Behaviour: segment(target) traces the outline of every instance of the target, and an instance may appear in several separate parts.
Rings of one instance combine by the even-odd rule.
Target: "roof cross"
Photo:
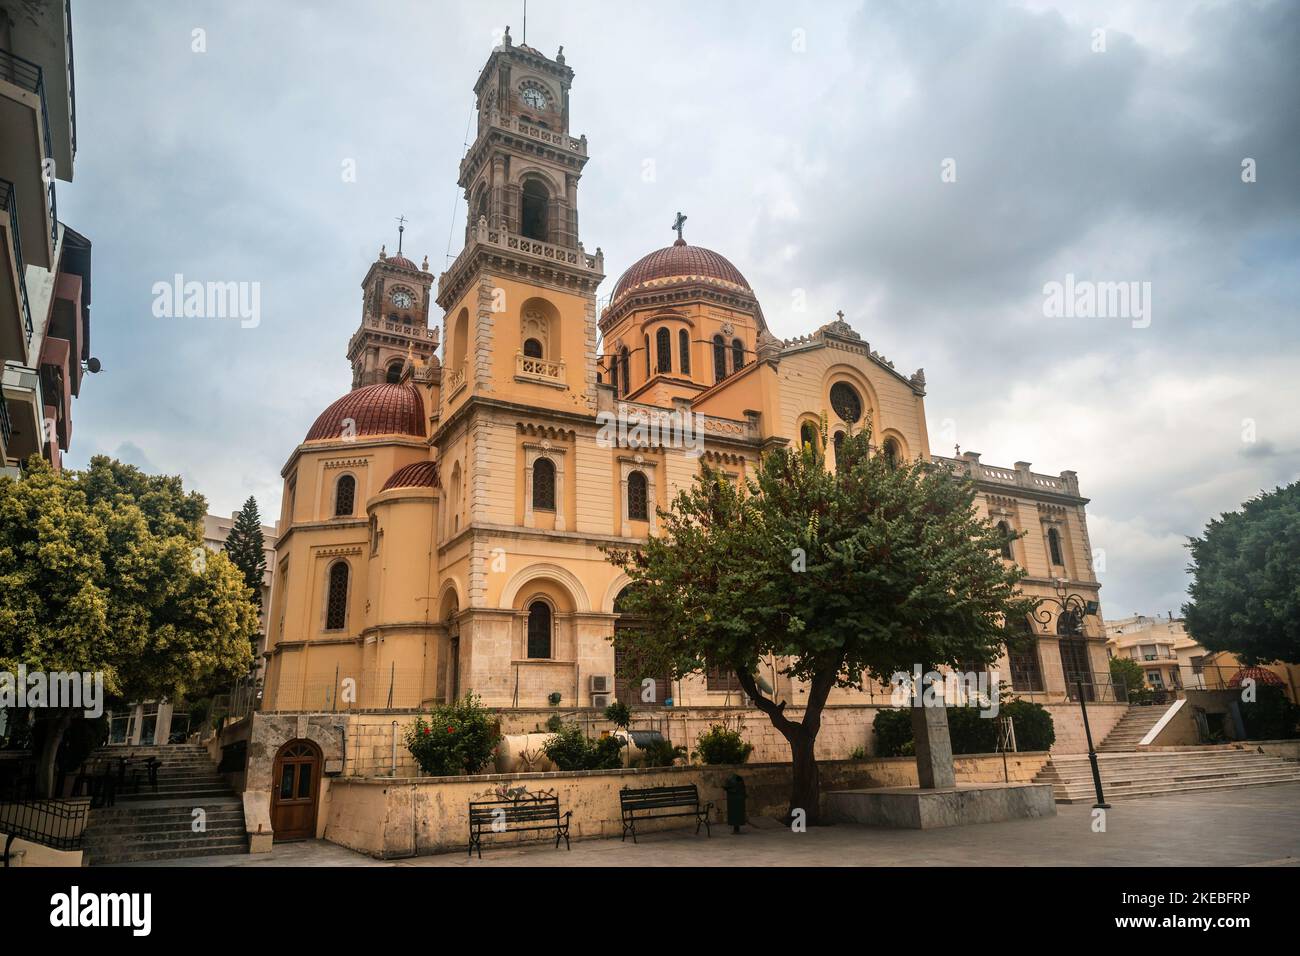
[[[672,228],[677,232],[679,241],[684,241],[682,233],[684,225],[688,218],[679,211],[678,210]]]

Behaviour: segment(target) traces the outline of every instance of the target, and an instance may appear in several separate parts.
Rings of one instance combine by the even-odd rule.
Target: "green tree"
[[[1208,650],[1233,652],[1246,666],[1279,661],[1300,662],[1300,481],[1247,500],[1240,511],[1226,513],[1210,521],[1201,537],[1190,539],[1192,583],[1189,588],[1190,601],[1182,607],[1188,632]]]
[[[1138,662],[1130,658],[1116,657],[1109,660],[1109,670],[1111,679],[1115,684],[1123,683],[1127,693],[1127,700],[1131,703],[1139,703],[1148,697],[1144,671]]]
[[[255,497],[250,496],[236,517],[224,544],[224,551],[242,575],[244,582],[252,591],[252,602],[260,609],[262,602],[262,586],[266,570],[265,547],[260,514]]]
[[[870,431],[845,437],[832,473],[816,448],[778,449],[764,455],[753,477],[740,486],[706,467],[691,489],[682,491],[660,516],[662,533],[638,549],[609,551],[609,559],[624,568],[633,582],[624,597],[626,613],[641,618],[636,626],[618,631],[614,642],[648,670],[677,677],[715,667],[735,674],[746,694],[787,740],[793,752],[791,810],[802,808],[811,824],[819,817],[820,789],[814,747],[827,697],[833,687],[862,687],[864,671],[872,680],[888,681],[895,672],[975,661],[992,664],[1001,654],[1004,620],[1026,616],[1034,605],[1017,594],[1022,571],[998,559],[1005,535],[975,512],[973,485],[928,462],[892,463],[883,455],[870,454]],[[755,674],[761,660],[780,664],[788,674],[809,684],[801,721],[786,715],[787,705],[761,686]]]
[[[0,670],[16,672],[21,663],[30,671],[102,673],[106,697],[126,701],[179,696],[215,677],[229,679],[246,673],[259,620],[238,571],[223,554],[210,552],[203,544],[201,519],[207,507],[201,495],[184,492],[179,478],[146,475],[133,467],[97,455],[86,471],[55,473],[47,464],[33,459],[23,479],[0,478]],[[82,711],[43,709],[37,717],[54,722],[44,733],[38,772],[38,788],[47,796],[52,789],[55,758],[65,730]]]

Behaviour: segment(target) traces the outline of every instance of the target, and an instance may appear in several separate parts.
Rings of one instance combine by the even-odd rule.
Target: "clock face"
[[[392,293],[391,299],[394,305],[398,308],[410,308],[414,300],[412,294],[403,290],[399,290]]]
[[[546,95],[540,90],[534,87],[530,87],[523,90],[521,96],[524,103],[530,107],[540,110],[546,108],[547,101]]]

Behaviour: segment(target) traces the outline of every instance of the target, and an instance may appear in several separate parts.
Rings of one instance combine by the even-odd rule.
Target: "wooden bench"
[[[693,817],[697,820],[696,835],[703,824],[707,836],[711,837],[708,816],[713,807],[712,802],[701,805],[696,785],[692,784],[683,786],[643,788],[639,789],[623,788],[620,792],[623,832],[623,841],[630,831],[636,844],[637,840],[635,825],[637,819],[648,820],[676,817]]]
[[[518,799],[506,799],[483,801],[470,801],[469,806],[469,838],[468,855],[472,856],[477,848],[480,860],[484,830],[490,833],[554,830],[556,850],[562,837],[569,850],[569,830],[572,811],[560,813],[558,797],[524,798]]]

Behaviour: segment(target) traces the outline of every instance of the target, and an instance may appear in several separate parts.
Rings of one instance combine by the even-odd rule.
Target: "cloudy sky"
[[[1095,548],[1104,549],[1102,605],[1108,618],[1178,609],[1186,587],[1184,539],[1252,494],[1295,480],[1300,472],[1300,5],[1285,2],[735,3],[532,1],[527,41],[552,56],[560,43],[573,70],[572,132],[588,134],[591,158],[579,191],[583,243],[606,251],[606,293],[631,261],[669,242],[673,213],[688,213],[687,240],[725,253],[748,277],[777,336],[801,335],[844,311],[852,326],[903,371],[925,367],[933,451],[977,450],[986,463],[1079,472]],[[71,466],[105,452],[154,471],[178,473],[223,513],[255,494],[266,516],[279,514],[280,469],[319,411],[351,385],[344,347],[360,316],[360,281],[382,242],[394,247],[396,215],[409,217],[404,250],[439,271],[458,250],[465,211],[454,182],[473,106],[472,83],[503,25],[522,40],[521,2],[74,2],[79,154],[74,184],[60,184],[60,215],[94,242],[93,351],[105,364],[78,401]],[[152,286],[179,273],[188,280],[259,283],[261,321],[154,318]],[[1046,316],[1044,285],[1075,281],[1151,283],[1149,318]]]

